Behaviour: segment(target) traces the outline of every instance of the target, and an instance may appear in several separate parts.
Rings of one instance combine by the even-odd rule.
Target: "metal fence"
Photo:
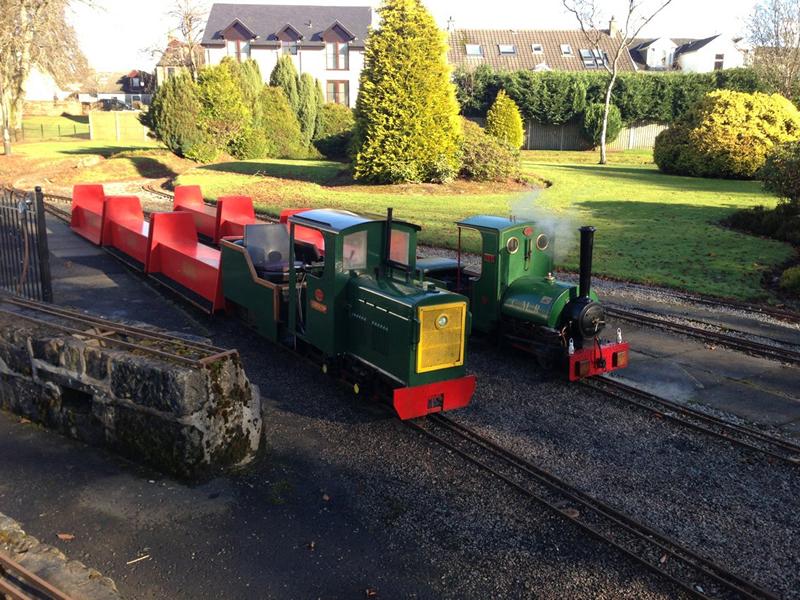
[[[15,130],[10,130],[11,137],[13,142],[57,140],[71,139],[75,140],[79,139],[90,140],[90,131],[88,123],[58,124],[31,124],[23,123],[22,128]]]
[[[37,187],[34,192],[27,192],[6,188],[0,190],[0,289],[35,300],[52,301],[52,291],[44,207],[44,198],[41,188]]]

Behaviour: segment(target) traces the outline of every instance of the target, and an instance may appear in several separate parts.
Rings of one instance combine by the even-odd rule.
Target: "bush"
[[[296,116],[299,110],[298,74],[290,56],[284,54],[278,59],[277,63],[270,76],[270,86],[278,87],[282,89],[290,105]]]
[[[266,147],[265,156],[276,158],[307,158],[307,148],[302,145],[300,126],[295,114],[292,110],[282,89],[270,86],[265,86],[260,93],[256,113],[254,117],[254,127],[264,133]]]
[[[800,204],[800,143],[795,142],[778,145],[767,155],[765,163],[760,173],[765,189],[796,205]]]
[[[703,177],[753,178],[765,164],[767,154],[778,144],[800,139],[800,111],[787,99],[777,94],[769,95],[759,93],[751,94],[727,91],[717,91],[707,94],[697,106],[676,122],[674,126],[657,137],[654,150],[654,159],[663,172]]]
[[[176,155],[195,159],[191,151],[194,146],[205,141],[203,132],[198,125],[198,116],[200,112],[200,105],[197,98],[197,87],[188,73],[167,79],[156,91],[149,111],[143,115],[142,119],[160,141]]]
[[[782,202],[775,209],[769,210],[762,206],[734,212],[725,222],[733,228],[760,236],[769,237],[788,242],[800,246],[800,208],[787,202]]]
[[[240,160],[249,160],[267,157],[269,152],[269,145],[264,131],[259,128],[248,127],[234,140],[229,145],[230,153],[236,158]]]
[[[353,110],[343,105],[333,103],[323,104],[318,116],[318,129],[313,143],[317,150],[325,157],[334,160],[347,160],[350,155],[350,147],[352,142],[354,121]]]
[[[435,21],[419,0],[387,0],[380,9],[381,25],[370,34],[366,44],[365,61],[357,103],[354,139],[354,177],[358,180],[376,183],[417,182],[443,182],[451,179],[457,174],[460,164],[460,134],[459,109],[446,58],[445,40]]]
[[[345,131],[340,133],[327,136],[314,141],[314,147],[326,158],[345,162],[348,161],[351,155],[351,147],[353,136],[352,131]]]
[[[488,112],[485,132],[515,149],[519,149],[523,145],[524,133],[522,118],[516,103],[508,97],[505,91],[501,89],[494,103]]]
[[[220,150],[227,149],[228,145],[240,136],[251,124],[252,113],[245,103],[241,87],[231,68],[226,63],[213,67],[208,67],[201,70],[198,77],[197,95],[200,105],[198,120],[200,126],[217,144]]]
[[[201,136],[188,150],[185,156],[190,159],[202,163],[211,163],[217,160],[220,154],[218,146],[212,138],[205,134],[201,134]]]
[[[780,287],[789,292],[800,295],[800,266],[796,266],[785,270],[782,275],[780,281]]]
[[[478,125],[464,118],[463,123],[462,161],[460,174],[463,178],[479,181],[505,181],[513,178],[517,180],[520,176],[520,169],[519,154],[509,146],[489,135]]]
[[[583,126],[583,131],[588,140],[592,142],[595,147],[600,146],[605,108],[604,103],[594,103],[588,106],[584,115]],[[606,136],[606,142],[610,144],[616,140],[623,126],[621,115],[619,110],[613,103],[609,108],[608,122]]]
[[[319,108],[317,104],[318,98],[317,90],[320,84],[308,73],[304,73],[300,78],[298,90],[299,99],[298,112],[298,120],[300,124],[303,145],[308,146],[313,138],[317,121],[317,115]]]

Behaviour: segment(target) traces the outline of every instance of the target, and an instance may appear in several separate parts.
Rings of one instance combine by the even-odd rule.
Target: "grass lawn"
[[[89,117],[82,115],[68,115],[64,114],[57,116],[33,116],[25,117],[23,121],[23,135],[26,142],[38,141],[52,139],[88,138],[89,132]]]
[[[336,207],[361,212],[382,213],[388,205],[394,207],[396,216],[422,225],[421,243],[455,247],[457,237],[453,221],[473,214],[530,215],[552,222],[561,236],[561,268],[577,269],[577,226],[590,223],[598,227],[594,267],[597,274],[638,282],[668,286],[718,296],[751,299],[766,296],[759,282],[764,272],[792,257],[794,250],[788,245],[728,231],[716,223],[738,208],[764,204],[772,207],[777,199],[762,192],[759,183],[663,176],[652,163],[652,153],[639,151],[610,154],[610,165],[597,166],[597,152],[540,152],[523,152],[523,171],[534,180],[544,180],[553,185],[540,191],[524,186],[483,185],[460,182],[449,185],[362,186],[351,182],[343,164],[331,162],[266,160],[223,163],[189,169],[178,178],[178,184],[200,184],[209,199],[234,192],[253,195],[259,212],[274,215],[288,207]]]

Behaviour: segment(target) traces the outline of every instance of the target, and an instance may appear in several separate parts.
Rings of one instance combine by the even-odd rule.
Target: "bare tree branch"
[[[660,0],[656,3],[652,3],[647,0],[629,0],[623,26],[615,37],[610,30],[607,34],[599,22],[601,0],[562,0],[563,7],[575,16],[584,37],[593,48],[600,48],[600,41],[607,35],[614,45],[613,60],[603,60],[603,66],[610,75],[605,94],[605,106],[601,136],[601,153],[600,164],[607,164],[607,135],[608,119],[614,86],[618,77],[621,59],[629,49],[630,42],[637,37],[646,26],[672,2],[672,0]]]

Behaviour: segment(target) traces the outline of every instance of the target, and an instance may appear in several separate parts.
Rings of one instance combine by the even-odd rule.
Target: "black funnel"
[[[597,228],[590,226],[585,226],[580,228],[581,237],[580,244],[580,269],[579,296],[585,298],[589,298],[591,286],[592,263],[594,234]]]

